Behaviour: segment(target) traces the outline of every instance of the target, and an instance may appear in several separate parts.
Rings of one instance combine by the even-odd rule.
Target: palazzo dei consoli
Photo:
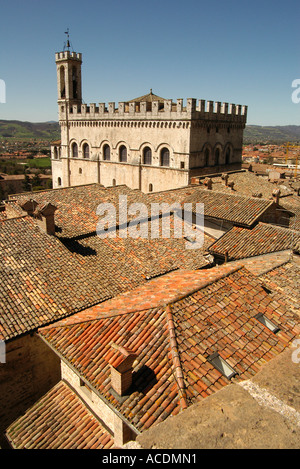
[[[187,186],[193,176],[220,173],[240,169],[242,160],[243,130],[246,124],[247,106],[188,98],[187,100],[179,99],[175,102],[170,99],[164,99],[151,92],[133,100],[116,103],[83,104],[81,71],[82,61],[82,54],[67,50],[56,53],[59,118],[61,133],[61,141],[52,142],[51,149],[53,188],[99,183],[106,187],[125,184],[132,189],[138,189],[146,193],[172,189]]]

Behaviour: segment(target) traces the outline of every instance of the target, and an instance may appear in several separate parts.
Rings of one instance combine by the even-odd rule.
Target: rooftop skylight
[[[213,353],[208,359],[210,363],[228,379],[230,379],[238,373],[218,354],[220,353]]]

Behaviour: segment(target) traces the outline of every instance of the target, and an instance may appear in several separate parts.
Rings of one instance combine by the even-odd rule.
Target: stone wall
[[[58,358],[44,342],[37,335],[26,335],[10,341],[6,343],[5,352],[6,363],[0,363],[0,431],[1,437],[5,428],[24,412],[60,380],[60,362]]]
[[[123,419],[121,419],[118,413],[114,412],[110,406],[94,392],[94,390],[87,385],[67,364],[62,361],[61,364],[61,375],[64,380],[69,383],[74,390],[101,421],[111,434],[114,436],[115,446],[120,446],[131,439],[135,439],[135,435]]]

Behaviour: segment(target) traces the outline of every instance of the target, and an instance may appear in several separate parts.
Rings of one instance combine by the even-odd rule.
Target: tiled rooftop
[[[209,247],[209,250],[212,254],[224,257],[227,252],[228,260],[240,259],[263,254],[291,249],[299,252],[300,235],[298,231],[263,223],[258,223],[254,228],[250,229],[238,227],[234,227],[226,233]]]
[[[95,307],[51,326],[40,329],[39,334],[47,342],[89,382],[98,393],[138,430],[142,431],[172,415],[230,383],[208,360],[210,354],[217,352],[238,372],[237,380],[248,378],[257,372],[260,366],[282,351],[300,332],[299,318],[292,314],[286,315],[280,305],[261,287],[261,281],[246,270],[236,266],[227,265],[199,272],[196,281],[193,273],[186,271],[169,274],[167,280],[153,279],[153,297],[148,287],[144,287]],[[139,356],[134,363],[133,386],[123,402],[118,401],[111,391],[109,362],[115,352],[111,347],[111,341],[133,351]],[[254,317],[258,313],[263,313],[280,328],[280,332],[274,334]],[[160,281],[170,288],[170,294],[158,289]]]
[[[234,192],[236,194],[251,197],[255,194],[261,193],[263,199],[268,199],[272,198],[272,193],[274,189],[280,189],[281,195],[293,194],[294,190],[289,185],[287,180],[281,179],[276,185],[268,181],[267,177],[257,175],[253,172],[245,171],[238,172],[229,174],[228,182],[234,182],[234,186],[232,191],[230,187],[226,187],[224,181],[220,176],[212,177],[213,186],[213,191],[221,191],[227,193]]]
[[[208,266],[209,262],[205,256],[208,247],[214,239],[204,234],[204,247],[199,249],[186,249],[187,239],[172,237],[173,215],[170,216],[171,237],[167,238],[149,239],[128,237],[123,239],[119,232],[116,238],[100,239],[95,232],[96,226],[94,212],[100,200],[113,200],[120,192],[127,191],[133,201],[136,191],[129,191],[125,186],[105,190],[99,184],[62,190],[44,191],[35,194],[38,203],[44,204],[49,201],[59,207],[55,213],[58,223],[56,236],[49,236],[36,226],[33,218],[28,216],[0,221],[0,253],[2,260],[0,275],[2,279],[0,291],[1,323],[0,330],[1,338],[8,339],[97,304],[122,292],[130,290],[144,283],[149,279],[182,268],[197,269]],[[24,202],[24,193],[18,200]]]
[[[114,442],[112,437],[65,382],[61,381],[29,409],[22,416],[9,426],[6,432],[6,436],[14,449],[108,449],[112,447]]]
[[[193,186],[186,187],[184,188],[148,194],[148,199],[150,203],[159,203],[166,202],[170,204],[178,202],[182,204],[189,203],[195,204],[200,203],[204,203],[204,216],[226,221],[243,226],[251,227],[272,205],[274,200],[258,198],[237,193],[230,190],[225,192],[217,190],[208,190],[200,186]]]
[[[106,188],[99,184],[89,184],[91,185],[69,187],[67,188],[39,191],[33,194],[24,193],[11,196],[9,204],[21,212],[19,205],[32,198],[41,206],[50,203],[58,208],[55,214],[55,222],[57,229],[57,236],[65,238],[71,238],[95,232],[99,216],[96,215],[96,211],[99,204],[104,203],[112,203],[118,210],[119,195],[126,195],[128,200],[128,206],[133,202],[146,202],[146,197],[142,192],[130,189],[125,185]]]
[[[107,272],[94,272],[89,269],[84,258],[79,262],[77,258],[65,248],[59,240],[42,232],[35,224],[31,217],[23,217],[0,222],[0,250],[1,254],[0,275],[0,307],[1,311],[0,338],[6,340],[19,335],[83,309],[112,297],[119,291],[114,287],[114,283]]]

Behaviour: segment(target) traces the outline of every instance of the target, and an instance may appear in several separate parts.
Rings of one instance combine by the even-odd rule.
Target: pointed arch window
[[[170,154],[168,149],[167,148],[163,148],[161,151],[160,158],[160,162],[161,166],[166,166],[167,168],[170,164]]]
[[[215,151],[215,165],[219,165],[220,155],[220,150],[218,147]]]
[[[150,148],[149,147],[145,147],[143,151],[143,164],[147,165],[151,165],[152,163],[152,152]]]

